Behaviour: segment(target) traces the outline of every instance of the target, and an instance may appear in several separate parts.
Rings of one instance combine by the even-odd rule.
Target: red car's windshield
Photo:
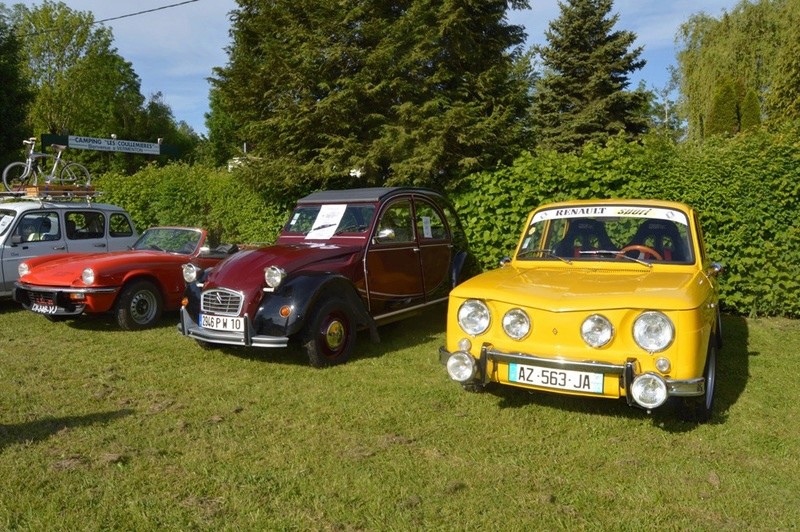
[[[182,254],[192,254],[196,249],[201,239],[202,235],[201,231],[195,229],[173,228],[153,228],[146,230],[132,248],[133,250],[154,250]]]

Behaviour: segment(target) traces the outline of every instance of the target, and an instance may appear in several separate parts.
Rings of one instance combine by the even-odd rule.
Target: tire
[[[59,174],[59,180],[61,185],[70,185],[82,187],[88,187],[91,183],[91,177],[87,168],[80,164],[72,162],[65,165],[61,170]]]
[[[353,314],[346,302],[337,298],[331,299],[322,299],[317,305],[301,334],[301,341],[311,366],[319,368],[341,364],[348,360],[352,352],[356,338],[355,322]]]
[[[5,189],[9,192],[13,192],[16,190],[20,190],[27,186],[30,180],[30,174],[27,172],[28,168],[26,164],[21,162],[13,162],[5,167],[2,177]]]
[[[705,391],[704,395],[699,397],[685,398],[679,406],[679,417],[685,421],[690,421],[700,423],[706,423],[711,419],[713,407],[716,376],[716,370],[717,346],[714,338],[712,336],[709,341],[706,363],[703,374],[705,385]]]
[[[138,330],[150,327],[160,319],[162,312],[162,299],[158,288],[151,282],[142,280],[134,282],[124,287],[117,301],[115,312],[118,324],[124,330]]]

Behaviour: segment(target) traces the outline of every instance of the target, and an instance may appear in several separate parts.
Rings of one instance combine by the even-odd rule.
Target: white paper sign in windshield
[[[343,216],[347,206],[346,204],[334,204],[332,205],[322,205],[311,229],[305,237],[307,239],[325,240],[331,238],[334,234]]]

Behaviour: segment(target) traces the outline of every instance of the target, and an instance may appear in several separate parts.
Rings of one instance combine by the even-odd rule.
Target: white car
[[[9,297],[18,278],[18,265],[24,260],[43,255],[63,253],[104,252],[126,250],[137,240],[138,236],[129,214],[123,209],[112,205],[78,201],[54,202],[31,198],[0,202],[0,297]]]

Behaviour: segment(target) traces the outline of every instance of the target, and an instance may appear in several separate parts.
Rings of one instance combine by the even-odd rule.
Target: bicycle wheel
[[[91,181],[91,177],[87,168],[78,163],[70,162],[65,165],[61,170],[59,174],[59,180],[62,185],[70,185],[89,188]]]
[[[30,175],[27,164],[22,162],[13,162],[6,166],[3,172],[2,178],[5,189],[10,192],[20,191],[24,190],[24,187],[28,184]]]

